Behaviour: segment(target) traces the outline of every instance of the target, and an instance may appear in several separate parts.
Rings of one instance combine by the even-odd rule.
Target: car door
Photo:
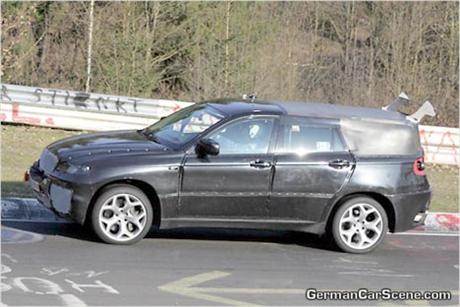
[[[179,199],[179,216],[212,219],[247,219],[268,218],[269,213],[268,202],[270,180],[273,169],[273,156],[271,146],[277,119],[273,116],[250,116],[234,120],[219,127],[205,137],[213,140],[219,143],[220,149],[219,155],[200,157],[193,152],[187,154],[183,169],[183,176]]]
[[[354,166],[354,158],[347,149],[340,133],[338,120],[295,117],[284,117],[280,125],[278,141],[275,151],[275,172],[271,196],[270,213],[271,218],[278,219],[299,220],[315,222],[319,220],[326,204],[343,186],[351,173]]]

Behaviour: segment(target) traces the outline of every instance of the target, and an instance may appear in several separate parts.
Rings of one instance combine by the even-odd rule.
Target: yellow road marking
[[[195,288],[193,286],[203,283],[207,281],[224,277],[230,275],[230,273],[218,271],[214,271],[206,273],[200,274],[189,277],[183,278],[177,281],[166,284],[158,287],[160,290],[189,297],[208,301],[220,304],[240,306],[256,306],[256,305],[249,303],[231,299],[206,294],[199,291]]]
[[[188,297],[198,299],[220,304],[240,306],[258,306],[254,304],[242,301],[226,298],[220,296],[212,295],[217,293],[222,294],[296,294],[305,295],[306,289],[284,288],[241,288],[219,287],[197,287],[201,284],[212,280],[229,276],[231,274],[227,272],[217,271],[212,271],[205,273],[199,274],[168,283],[158,287],[159,289],[163,291]],[[383,306],[412,305],[429,305],[429,301],[412,301],[406,300],[396,304],[390,301],[378,301],[376,305]],[[458,295],[459,291],[454,290],[450,292],[454,295]],[[317,289],[323,291],[333,291],[330,289]]]

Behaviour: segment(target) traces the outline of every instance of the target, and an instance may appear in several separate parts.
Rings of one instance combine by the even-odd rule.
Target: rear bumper
[[[80,188],[69,182],[64,181],[61,179],[47,175],[34,164],[29,170],[29,182],[36,199],[43,205],[61,217],[70,218],[83,225],[86,215],[86,211],[89,204],[88,197],[84,197]]]
[[[392,203],[395,211],[394,227],[392,227],[392,232],[402,232],[424,224],[431,200],[432,191],[430,189],[424,191],[393,195],[388,197]]]

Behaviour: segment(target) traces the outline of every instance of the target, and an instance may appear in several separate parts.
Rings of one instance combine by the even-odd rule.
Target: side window
[[[268,152],[272,130],[274,125],[274,118],[248,118],[236,121],[223,126],[216,131],[211,133],[210,138],[219,143],[220,147],[220,154],[264,154]]]
[[[283,124],[280,139],[276,151],[282,153],[299,153],[299,154],[311,152],[323,152],[344,151],[345,148],[336,127],[327,125],[311,124],[305,121],[294,121]]]

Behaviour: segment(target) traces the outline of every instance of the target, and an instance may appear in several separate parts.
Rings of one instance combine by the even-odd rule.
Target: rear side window
[[[323,152],[344,151],[345,148],[339,134],[337,126],[317,124],[312,124],[306,119],[292,119],[282,125],[281,129],[281,133],[276,151],[279,153],[295,153],[300,154],[312,152]]]
[[[413,155],[418,154],[421,149],[418,131],[417,127],[397,122],[389,121],[385,121],[353,119],[341,119],[342,133],[349,148],[357,154],[362,155]]]

